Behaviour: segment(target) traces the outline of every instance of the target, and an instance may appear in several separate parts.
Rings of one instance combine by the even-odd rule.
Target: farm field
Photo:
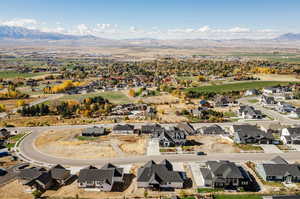
[[[242,82],[234,83],[219,85],[204,86],[200,87],[190,88],[186,89],[187,93],[188,91],[201,92],[210,92],[221,93],[233,91],[242,91],[250,89],[259,89],[265,87],[280,85],[285,85],[289,83],[290,82],[272,81],[252,81],[250,82]]]

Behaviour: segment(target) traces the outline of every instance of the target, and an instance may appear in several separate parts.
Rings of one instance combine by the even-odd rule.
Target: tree
[[[24,100],[18,100],[16,103],[17,107],[21,107],[25,105],[26,104]]]
[[[5,105],[4,104],[0,104],[0,112],[2,112],[6,111]]]
[[[135,97],[136,94],[134,89],[130,89],[129,92],[129,96],[134,97]]]
[[[35,199],[40,198],[42,194],[42,192],[38,190],[36,190],[32,192],[32,196],[33,195]]]

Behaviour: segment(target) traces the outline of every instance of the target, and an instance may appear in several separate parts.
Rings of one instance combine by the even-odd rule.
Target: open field
[[[64,101],[62,100],[77,100],[79,101],[85,98],[92,97],[100,96],[108,100],[112,103],[117,104],[121,104],[132,103],[128,97],[126,95],[119,91],[106,91],[104,92],[96,92],[85,94],[67,95],[66,95],[58,100]]]
[[[298,77],[294,74],[285,75],[273,74],[255,74],[254,77],[256,77],[260,79],[262,81],[274,81],[272,80],[281,81],[286,81],[284,82],[290,81],[288,82],[293,81],[300,81],[299,77]]]
[[[30,193],[26,193],[24,187],[19,183],[18,184],[17,180],[16,180],[12,182],[1,187],[0,188],[0,199],[32,199],[34,198],[32,194]]]
[[[46,72],[32,73],[22,73],[14,71],[0,71],[0,78],[6,79],[15,78],[29,78],[39,76],[41,76],[49,73]]]
[[[76,130],[71,130],[49,131],[44,133],[37,138],[35,142],[36,147],[41,151],[50,155],[67,158],[80,159],[94,159],[104,157],[129,156],[130,155],[141,155],[145,154],[148,136],[126,135],[109,135],[86,139],[82,139],[82,136],[78,137],[81,131],[80,128]]]
[[[217,136],[190,136],[189,135],[188,140],[193,140],[201,144],[200,145],[196,145],[188,148],[192,148],[196,151],[201,151],[207,153],[230,153],[239,152],[239,149],[233,145],[233,144],[228,141]]]
[[[11,111],[12,109],[17,108],[17,103],[18,99],[11,99],[7,100],[0,100],[0,104],[6,105],[5,106],[5,107],[7,111]],[[30,98],[26,99],[21,99],[24,100],[25,103],[28,104],[38,99],[36,98]]]
[[[204,86],[200,87],[190,88],[186,89],[186,91],[203,92],[208,92],[223,93],[233,91],[242,91],[250,89],[259,89],[265,87],[271,86],[275,86],[279,84],[281,85],[285,85],[289,83],[290,82],[272,81],[252,81],[250,82],[241,82],[228,84],[218,85]]]

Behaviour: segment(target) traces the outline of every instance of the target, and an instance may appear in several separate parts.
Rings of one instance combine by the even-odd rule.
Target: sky
[[[0,25],[17,26],[49,32],[79,35],[93,35],[105,38],[121,39],[144,38],[167,39],[192,39],[196,38],[203,39],[237,39],[242,38],[257,39],[274,38],[281,34],[289,32],[297,33],[300,32],[300,0],[8,0],[0,3]]]

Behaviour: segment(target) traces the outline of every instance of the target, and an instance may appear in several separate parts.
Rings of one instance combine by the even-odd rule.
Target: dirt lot
[[[233,145],[233,144],[228,141],[217,136],[189,136],[188,138],[189,140],[193,140],[201,144],[190,147],[198,151],[202,151],[206,153],[230,153],[239,152],[239,149]]]
[[[280,81],[299,81],[299,80],[296,75],[286,75],[270,74],[258,74],[254,76],[257,77],[261,79],[263,81],[275,81],[273,80]]]
[[[7,110],[11,111],[12,109],[17,108],[17,105],[16,104],[18,100],[16,99],[11,99],[9,100],[2,100],[1,99],[0,104],[4,104]],[[25,103],[30,103],[38,99],[36,98],[30,98],[28,99],[24,99]]]
[[[104,157],[129,156],[134,155],[140,155],[144,154],[146,150],[146,146],[148,137],[146,136],[128,135],[110,135],[93,138],[77,137],[80,135],[81,129],[76,130],[71,130],[49,131],[44,133],[38,137],[35,143],[37,147],[40,151],[53,156],[76,159],[94,159]],[[74,151],[78,151],[75,154]]]
[[[24,187],[15,180],[15,181],[12,182],[8,184],[1,187],[0,188],[0,199],[33,199],[33,195],[30,193],[26,193]]]

